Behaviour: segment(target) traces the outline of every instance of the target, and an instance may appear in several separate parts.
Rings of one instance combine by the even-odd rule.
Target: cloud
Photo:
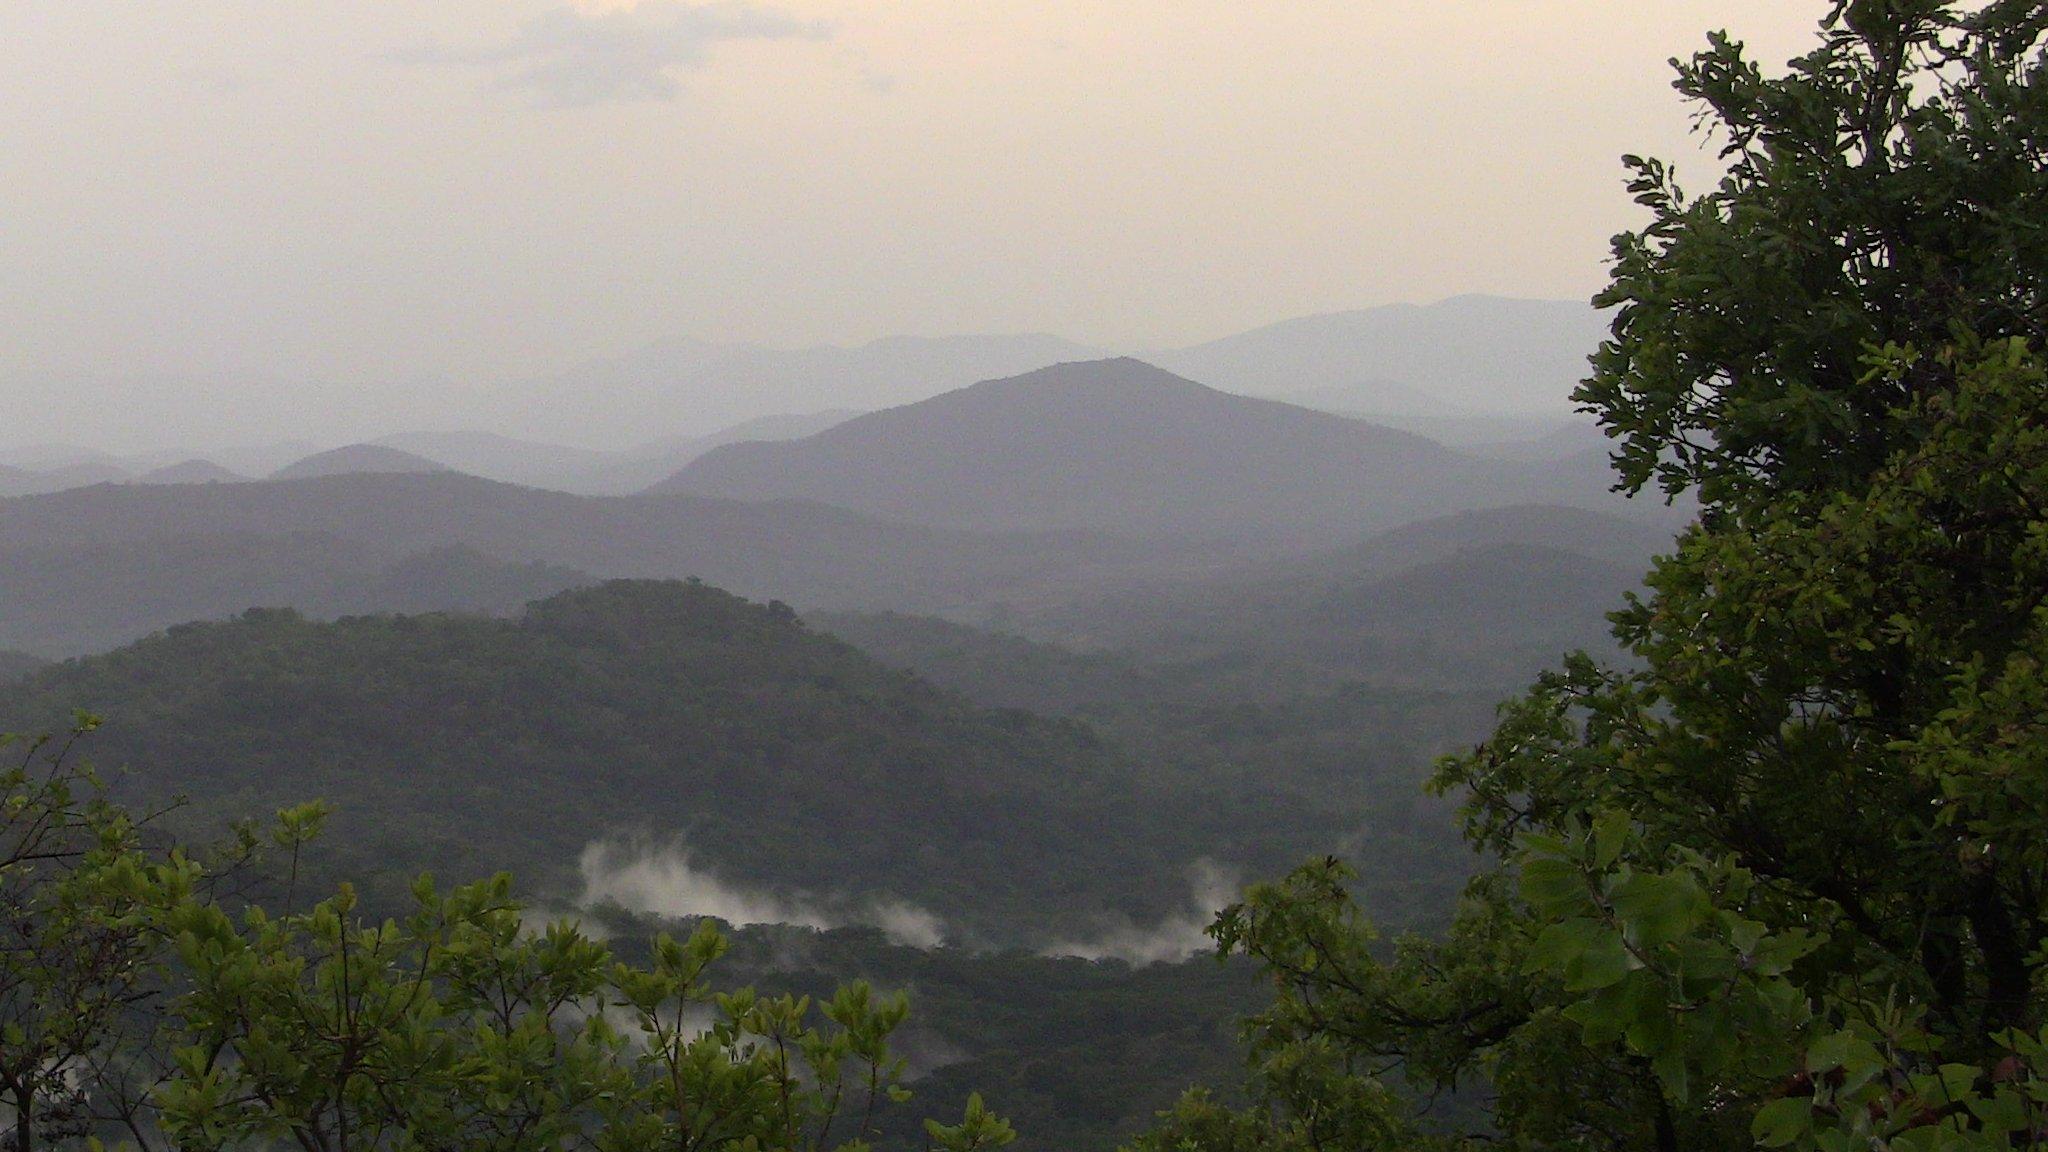
[[[548,11],[526,22],[512,39],[500,45],[471,49],[430,47],[403,54],[408,63],[489,66],[499,70],[496,87],[530,93],[543,105],[562,108],[674,99],[681,89],[674,73],[703,67],[712,48],[721,42],[751,40],[821,40],[830,37],[830,27],[741,0],[696,5],[672,0],[651,0],[627,7],[600,9],[566,7]]]
[[[1055,944],[1042,950],[1045,955],[1093,960],[1114,959],[1137,965],[1179,961],[1214,947],[1206,932],[1219,910],[1237,898],[1238,885],[1233,877],[1209,861],[1198,862],[1192,869],[1189,907],[1148,926],[1126,919],[1108,924],[1091,937]]]
[[[814,900],[785,897],[729,882],[694,864],[687,848],[678,840],[661,847],[642,841],[598,840],[587,845],[578,862],[584,889],[577,904],[585,908],[613,904],[630,911],[671,918],[709,916],[737,926],[752,924],[784,924],[823,930],[857,923],[878,927],[891,942],[911,947],[934,948],[945,942],[945,925],[936,915],[915,905],[896,900],[834,901],[827,907]]]

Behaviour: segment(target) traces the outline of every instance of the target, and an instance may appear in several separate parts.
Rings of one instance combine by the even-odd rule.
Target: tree
[[[0,773],[0,1099],[10,1123],[4,1146],[18,1152],[84,1133],[97,1121],[131,1112],[154,1078],[136,1078],[129,1058],[137,1041],[148,1034],[151,1008],[163,991],[161,937],[151,921],[150,911],[193,891],[201,870],[179,854],[151,856],[142,845],[142,820],[108,802],[95,776],[76,754],[78,741],[99,725],[95,718],[82,714],[66,736],[28,740],[0,736],[0,751],[13,759]]]
[[[1518,1148],[1706,1149],[1760,1142],[1823,1148],[2003,1148],[2048,1142],[2048,1043],[2041,978],[2048,942],[2048,378],[2037,352],[2047,328],[2048,4],[1864,0],[1834,6],[1815,51],[1768,77],[1725,35],[1679,68],[1678,87],[1722,136],[1729,173],[1706,195],[1686,196],[1664,164],[1633,159],[1631,188],[1653,219],[1615,242],[1612,330],[1577,397],[1614,439],[1622,488],[1697,496],[1701,515],[1614,623],[1637,668],[1611,671],[1577,656],[1508,707],[1485,745],[1441,765],[1435,786],[1463,795],[1467,839],[1497,864],[1473,882],[1447,938],[1382,948],[1349,898],[1342,864],[1323,860],[1251,893],[1216,925],[1221,947],[1256,956],[1276,980],[1276,1006],[1252,1022],[1255,1109],[1230,1115],[1191,1097],[1141,1147],[1290,1148],[1455,1145],[1479,1130]],[[1423,1092],[1467,1090],[1466,1105],[1419,1115],[1385,1080],[1394,1070]]]
[[[888,1038],[907,1018],[907,1000],[848,983],[826,1001],[715,991],[705,977],[726,941],[706,922],[685,943],[658,936],[647,968],[633,967],[570,923],[530,924],[504,875],[443,894],[424,876],[413,885],[414,911],[403,920],[364,924],[349,886],[302,912],[291,910],[298,849],[320,830],[325,807],[314,803],[280,812],[270,839],[289,853],[284,913],[272,915],[223,882],[253,861],[261,839],[250,825],[199,855],[143,832],[148,823],[109,800],[75,747],[99,722],[84,715],[65,739],[19,741],[15,764],[0,773],[0,1115],[9,1123],[0,1145],[14,1152],[115,1141],[124,1147],[204,1150],[290,1146],[317,1152],[375,1149],[642,1152],[822,1152],[868,1148],[881,1110],[910,1099]],[[928,1148],[943,1152],[991,1152],[1016,1134],[974,1096],[958,1125],[927,1123]]]
[[[907,1017],[907,1002],[856,983],[840,988],[814,1024],[808,999],[712,992],[705,973],[726,947],[722,935],[706,922],[686,941],[658,937],[648,968],[628,966],[568,922],[533,931],[501,876],[442,895],[424,878],[415,885],[416,912],[402,921],[363,924],[348,888],[304,913],[271,918],[255,911],[239,926],[215,903],[187,902],[168,913],[190,989],[174,1008],[181,1036],[176,1075],[157,1093],[161,1127],[176,1147],[190,1149],[287,1145],[322,1152],[386,1148],[515,1152],[761,1149],[806,1152],[865,1147],[879,1110],[910,1098],[887,1037]],[[975,1100],[962,1123],[933,1133],[943,1152],[977,1152],[1006,1144],[1014,1135]]]

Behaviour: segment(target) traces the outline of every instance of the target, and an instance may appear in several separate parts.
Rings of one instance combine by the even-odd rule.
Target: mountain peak
[[[1321,538],[1331,525],[1368,524],[1428,490],[1428,478],[1452,463],[1443,447],[1418,436],[1292,405],[1221,392],[1134,357],[1062,362],[859,417],[798,442],[725,446],[698,458],[660,488],[747,500],[798,499],[837,504],[875,515],[945,527],[1000,531],[1081,531],[1241,542]]]
[[[444,465],[420,455],[379,444],[358,443],[314,454],[277,470],[270,478],[277,480],[301,479],[359,473],[427,473],[448,471]]]

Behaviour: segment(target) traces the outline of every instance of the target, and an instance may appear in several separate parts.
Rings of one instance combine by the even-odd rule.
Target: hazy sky
[[[1600,284],[1607,237],[1635,218],[1620,185],[1619,153],[1639,149],[1706,171],[1663,62],[1725,26],[1776,62],[1804,47],[1824,4],[1760,0],[1076,0],[808,0],[700,5],[664,0],[562,6],[557,0],[11,0],[0,22],[0,371],[225,374],[366,382],[517,377],[668,336],[842,343],[893,333],[1042,330],[1129,350],[1208,338],[1288,316],[1472,292],[1583,298]]]

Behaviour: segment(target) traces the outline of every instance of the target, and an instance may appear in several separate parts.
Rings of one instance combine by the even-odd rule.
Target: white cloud
[[[833,900],[828,908],[808,898],[790,898],[727,881],[695,865],[687,848],[678,841],[664,846],[600,839],[586,846],[578,862],[584,889],[578,904],[584,908],[613,903],[627,910],[672,918],[709,916],[734,925],[783,924],[823,930],[857,923],[880,928],[893,944],[931,949],[945,942],[945,925],[937,915],[916,905],[893,899],[877,899],[861,904]]]
[[[646,0],[631,4],[585,4],[548,11],[526,22],[512,39],[500,45],[465,50],[434,47],[406,54],[406,59],[419,63],[475,65],[498,68],[497,87],[531,93],[541,104],[562,109],[600,104],[674,99],[681,89],[675,73],[704,67],[711,49],[721,42],[752,40],[828,39],[831,30],[820,22],[799,20],[780,11],[740,0],[706,4],[683,3],[678,0]]]

